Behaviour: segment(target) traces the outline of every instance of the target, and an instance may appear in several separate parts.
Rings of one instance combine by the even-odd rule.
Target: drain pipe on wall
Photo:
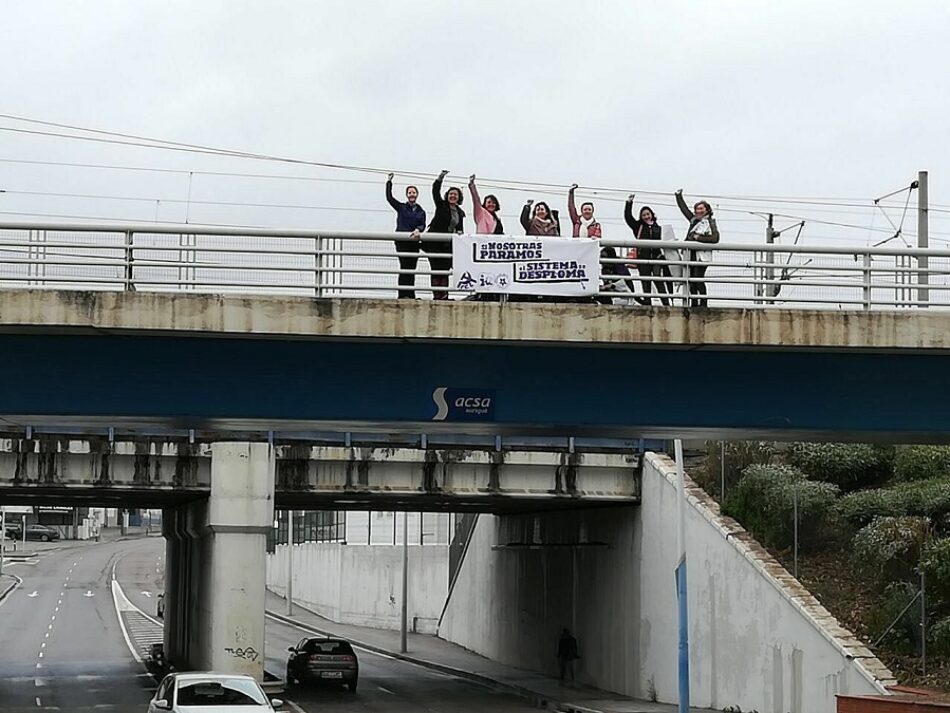
[[[686,538],[685,539],[686,506],[685,472],[683,458],[682,440],[675,438],[674,447],[677,481],[678,524],[677,529],[677,563],[675,571],[678,613],[678,713],[689,713],[690,703],[688,622],[687,571]]]

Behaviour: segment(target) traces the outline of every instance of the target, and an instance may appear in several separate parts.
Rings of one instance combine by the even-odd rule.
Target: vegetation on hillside
[[[721,503],[723,512],[737,520],[787,565],[792,559],[794,512],[798,512],[799,578],[845,626],[866,641],[902,682],[950,690],[950,446],[886,446],[830,443],[708,442],[705,466],[694,475],[699,483]],[[927,676],[921,670],[922,627],[921,588],[923,583],[926,620]]]

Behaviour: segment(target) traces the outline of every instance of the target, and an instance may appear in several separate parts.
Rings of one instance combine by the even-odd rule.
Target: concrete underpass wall
[[[480,518],[439,629],[440,636],[503,663],[555,674],[557,637],[562,626],[573,628],[579,644],[578,679],[584,683],[631,696],[675,703],[677,694],[677,636],[673,569],[675,564],[676,492],[672,461],[651,453],[643,470],[642,507],[533,516]],[[692,705],[721,709],[728,706],[779,713],[832,713],[837,692],[882,693],[892,675],[730,518],[719,517],[717,505],[696,486],[690,487],[687,519]]]
[[[402,546],[372,545],[346,545],[339,543],[305,543],[292,547],[294,558],[294,600],[333,621],[386,629],[399,629],[402,573]],[[433,633],[448,593],[448,546],[409,546],[409,625],[421,633]],[[285,597],[287,576],[287,545],[280,545],[267,559],[267,587],[278,594]]]

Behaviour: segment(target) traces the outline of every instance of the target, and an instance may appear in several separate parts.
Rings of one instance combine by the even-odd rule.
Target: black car
[[[32,540],[46,542],[56,541],[60,539],[60,535],[58,531],[52,528],[42,525],[37,525],[27,525],[26,532],[26,540]],[[19,540],[23,538],[21,526],[17,526],[11,529],[8,525],[7,534],[8,537]]]
[[[345,685],[350,693],[356,693],[359,669],[358,659],[349,642],[341,639],[327,638],[305,638],[289,649],[286,678],[288,686],[297,683],[331,683]]]

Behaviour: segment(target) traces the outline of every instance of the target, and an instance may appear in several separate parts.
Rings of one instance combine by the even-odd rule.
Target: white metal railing
[[[452,274],[430,268],[429,259],[452,255],[425,252],[426,245],[451,238],[445,235],[423,234],[420,253],[397,253],[394,240],[409,241],[409,235],[386,233],[236,229],[197,226],[20,224],[0,223],[0,288],[27,288],[276,294],[324,297],[396,297],[398,288],[398,275],[413,274],[417,296],[449,291],[457,299],[470,294],[430,284],[433,276]],[[599,291],[590,298],[606,303],[690,305],[696,306],[701,285],[708,291],[709,306],[785,307],[839,309],[950,308],[950,250],[847,246],[791,246],[733,243],[707,244],[604,239],[601,246],[614,249],[617,257],[601,257],[603,277]],[[631,248],[661,248],[661,259],[628,257]],[[416,270],[399,270],[398,256],[420,258]],[[697,268],[707,268],[704,278],[697,278]],[[650,269],[657,273],[647,278],[639,273]],[[667,294],[656,295],[665,285]]]

